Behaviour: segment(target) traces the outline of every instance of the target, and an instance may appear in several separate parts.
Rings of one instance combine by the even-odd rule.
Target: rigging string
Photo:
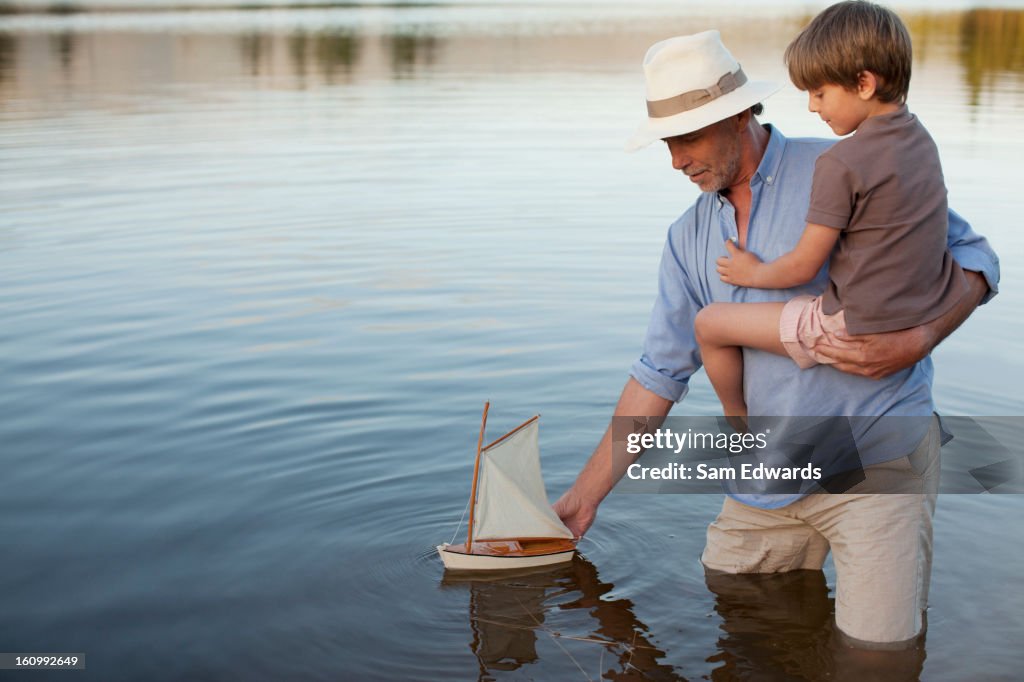
[[[467,513],[475,495],[476,476],[477,472],[474,470],[474,479],[469,500],[468,500],[450,544],[454,544],[456,538]],[[480,449],[483,443],[485,434],[487,413],[489,409],[489,400],[485,402],[483,413],[483,418],[477,448],[477,460],[479,463]]]
[[[453,535],[452,541],[448,544],[454,544],[456,538],[469,508],[470,501],[468,499],[467,502],[455,532]]]

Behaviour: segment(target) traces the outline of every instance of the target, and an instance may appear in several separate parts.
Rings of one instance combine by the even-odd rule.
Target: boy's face
[[[809,101],[809,111],[816,113],[826,122],[837,135],[846,135],[856,130],[863,121],[870,116],[871,112],[870,100],[866,101],[862,94],[855,89],[848,89],[840,85],[827,84],[808,91]]]

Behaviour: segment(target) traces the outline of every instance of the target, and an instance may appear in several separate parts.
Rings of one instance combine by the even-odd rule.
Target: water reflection
[[[360,38],[353,32],[338,30],[327,30],[315,34],[313,41],[312,57],[320,68],[328,84],[335,84],[338,80],[337,75],[342,75],[346,81],[350,80],[353,68],[359,59],[361,44]]]
[[[727,13],[719,18],[688,18],[689,23],[666,25],[660,32],[611,24],[593,35],[562,35],[562,26],[546,37],[535,28],[511,26],[506,34],[470,24],[455,31],[438,22],[380,24],[351,13],[324,14],[320,23],[298,10],[282,10],[284,18],[292,17],[294,27],[255,20],[270,13],[241,12],[234,30],[227,24],[219,34],[187,26],[161,33],[159,48],[153,34],[140,20],[123,29],[89,14],[74,16],[100,19],[93,31],[63,16],[19,15],[7,20],[0,34],[0,82],[13,84],[12,97],[22,98],[43,88],[78,89],[103,80],[106,90],[125,91],[169,85],[153,80],[150,68],[157,58],[172,81],[215,83],[236,79],[239,74],[254,77],[274,75],[273,84],[303,89],[317,85],[378,78],[411,79],[428,72],[465,73],[467,69],[493,73],[488,64],[514,66],[517,71],[548,71],[557,66],[578,63],[580,67],[632,70],[644,45],[669,31],[678,32],[719,26],[727,37],[739,40],[770,69],[781,69],[781,53],[790,35],[810,18],[798,10],[787,16],[771,16],[772,30],[756,31]],[[997,88],[1000,77],[1024,75],[1024,9],[974,9],[966,11],[904,13],[914,38],[917,57],[921,62],[956,61],[970,105],[976,105],[983,92]],[[50,54],[41,54],[34,44],[41,35],[51,43]],[[174,13],[150,12],[154,23],[172,17]],[[225,44],[233,45],[238,59],[225,59]],[[60,70],[73,79],[52,78]],[[18,21],[34,20],[21,31]],[[51,75],[40,83],[40,74]]]
[[[637,617],[632,600],[609,597],[615,586],[601,579],[594,564],[578,555],[570,565],[556,569],[536,569],[487,575],[446,571],[442,580],[443,590],[469,592],[470,649],[478,662],[480,681],[542,662],[541,648],[550,641],[544,670],[581,668],[587,675],[599,661],[602,679],[686,680],[666,659],[669,654],[657,642],[663,638]],[[714,666],[709,677],[722,682],[740,679],[868,681],[907,682],[919,679],[926,656],[923,637],[917,645],[904,651],[867,651],[848,646],[834,626],[834,606],[823,571],[801,570],[778,574],[750,575],[708,574],[705,578],[719,621],[719,635],[705,661]],[[671,622],[662,624],[670,633],[679,631]]]
[[[258,77],[264,69],[263,62],[270,53],[272,48],[272,35],[256,33],[248,33],[241,36],[238,40],[238,48],[244,64],[247,68],[249,75]]]
[[[997,9],[974,9],[965,13],[961,25],[959,58],[964,69],[964,78],[969,88],[971,106],[977,106],[983,90],[993,88],[996,79],[1005,74],[1024,75],[1024,11]]]
[[[0,31],[0,85],[13,77],[13,72],[16,56],[16,42],[12,35],[6,32]]]
[[[75,38],[72,33],[65,31],[51,37],[51,46],[54,53],[58,56],[62,68],[65,73],[69,72],[72,66],[75,49]]]
[[[653,644],[650,629],[635,616],[630,599],[608,597],[614,586],[601,580],[595,566],[578,554],[569,565],[554,570],[545,568],[524,572],[504,572],[491,576],[468,573],[445,572],[441,587],[451,590],[470,590],[469,620],[473,637],[469,645],[479,664],[479,680],[492,679],[496,673],[515,671],[526,665],[538,662],[538,638],[550,639],[567,659],[568,665],[588,671],[600,666],[602,679],[635,679],[637,675],[653,680],[683,680],[672,667],[659,660],[665,657],[665,651]],[[563,628],[560,623],[568,624],[572,629]]]
[[[420,66],[431,67],[435,61],[439,44],[438,38],[431,35],[395,35],[384,37],[391,59],[392,72],[396,78],[407,78],[413,76]]]
[[[720,664],[712,673],[713,680],[759,679],[867,681],[908,682],[919,679],[925,658],[924,641],[905,651],[867,651],[847,646],[834,626],[833,599],[829,598],[825,575],[822,571],[800,570],[786,573],[741,575],[707,574],[707,587],[715,596],[715,610],[722,619],[716,653],[708,659]]]

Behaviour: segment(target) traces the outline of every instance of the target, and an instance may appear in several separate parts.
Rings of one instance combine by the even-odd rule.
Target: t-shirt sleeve
[[[826,153],[817,159],[813,178],[809,209],[806,218],[807,222],[843,230],[848,227],[854,208],[855,187],[853,174],[846,164]]]

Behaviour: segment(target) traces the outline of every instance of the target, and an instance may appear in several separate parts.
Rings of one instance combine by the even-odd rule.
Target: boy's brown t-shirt
[[[823,296],[822,309],[828,315],[844,310],[847,329],[852,334],[876,333],[910,328],[930,321],[949,311],[967,291],[967,282],[960,267],[953,259],[947,245],[948,218],[946,192],[937,147],[920,121],[903,106],[898,111],[872,117],[863,122],[853,136],[838,142],[816,160],[807,222],[843,230],[829,264],[830,284]]]

